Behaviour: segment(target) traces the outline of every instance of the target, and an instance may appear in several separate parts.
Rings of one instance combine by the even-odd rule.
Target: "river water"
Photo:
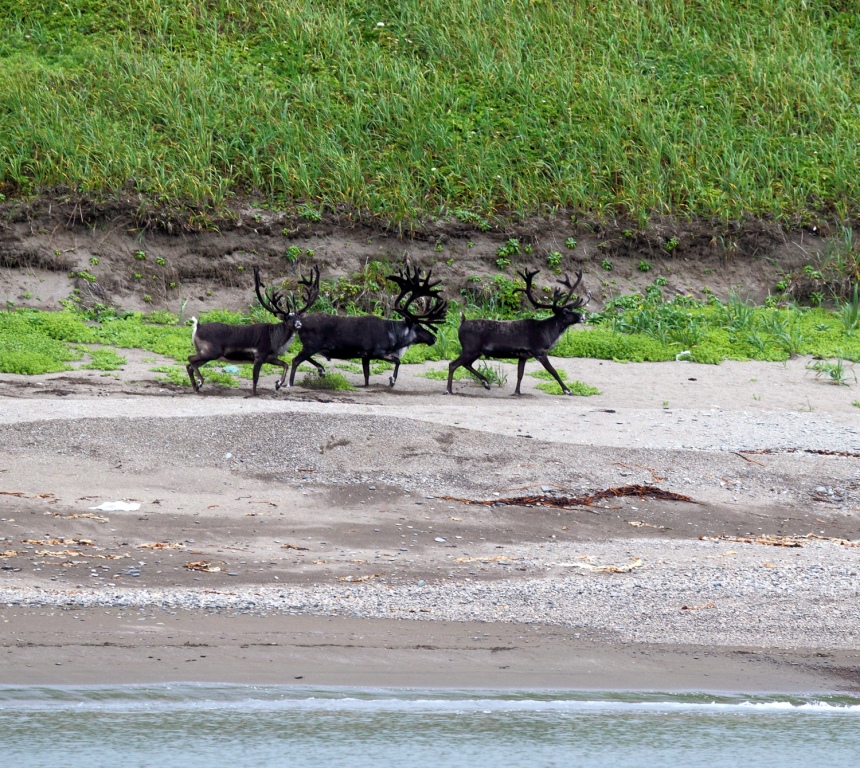
[[[609,766],[613,768],[757,766],[851,768],[860,767],[860,698],[845,696],[804,697],[695,694],[316,688],[168,684],[140,686],[30,687],[0,685],[0,765],[12,767],[133,768],[196,765],[264,768],[268,766],[432,767],[457,766]]]

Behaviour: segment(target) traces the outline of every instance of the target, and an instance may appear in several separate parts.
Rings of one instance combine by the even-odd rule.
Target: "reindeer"
[[[473,368],[473,362],[481,356],[493,358],[518,358],[517,384],[514,394],[519,395],[526,361],[531,358],[538,360],[560,385],[565,394],[572,394],[548,359],[547,354],[568,327],[582,321],[582,314],[574,311],[587,304],[590,294],[583,298],[574,297],[574,293],[582,278],[582,271],[578,272],[576,281],[572,286],[568,275],[558,281],[566,290],[554,288],[551,303],[540,302],[532,295],[532,282],[538,270],[518,273],[525,281],[526,287],[517,290],[525,293],[532,305],[537,309],[550,309],[553,316],[542,320],[530,319],[503,321],[484,319],[467,320],[462,314],[458,335],[462,350],[461,354],[449,364],[449,373],[446,394],[451,394],[454,371],[461,365],[480,380],[485,389],[490,389],[489,380]]]
[[[288,349],[294,335],[302,326],[302,316],[319,297],[319,268],[314,266],[310,276],[300,279],[305,303],[299,309],[292,298],[285,299],[279,290],[265,291],[265,286],[261,281],[258,267],[254,268],[255,290],[261,306],[281,320],[277,324],[261,323],[249,325],[233,325],[216,322],[198,324],[197,318],[193,318],[192,340],[198,354],[189,356],[187,370],[194,390],[199,393],[204,380],[199,368],[212,360],[221,360],[253,363],[252,396],[256,396],[259,373],[264,363],[281,366],[283,371],[279,381],[275,385],[276,391],[282,386],[287,375],[288,365],[278,357]]]
[[[400,286],[400,292],[394,302],[393,308],[404,320],[389,320],[370,315],[351,317],[323,314],[314,314],[306,316],[298,333],[303,346],[301,352],[293,359],[289,382],[292,387],[297,367],[306,360],[316,367],[322,377],[326,368],[312,357],[321,353],[327,360],[361,358],[365,386],[369,386],[370,360],[382,360],[394,363],[395,367],[388,383],[392,388],[396,381],[402,357],[412,344],[433,344],[437,340],[431,328],[445,321],[448,303],[441,298],[441,290],[435,287],[440,281],[430,282],[430,270],[422,279],[416,266],[411,274],[408,267],[387,278]],[[418,301],[422,310],[411,308]]]

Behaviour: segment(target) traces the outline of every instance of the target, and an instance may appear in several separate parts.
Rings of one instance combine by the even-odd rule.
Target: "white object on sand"
[[[135,511],[141,508],[141,504],[138,502],[113,501],[111,502],[105,502],[99,505],[88,509],[108,512],[129,511]]]

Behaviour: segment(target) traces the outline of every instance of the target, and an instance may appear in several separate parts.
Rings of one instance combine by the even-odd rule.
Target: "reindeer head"
[[[299,308],[296,301],[293,297],[285,298],[280,290],[274,289],[269,291],[260,279],[259,268],[254,266],[255,290],[259,301],[262,307],[274,315],[295,332],[302,327],[301,317],[313,304],[317,300],[319,293],[319,269],[315,264],[309,276],[301,278],[298,283],[302,288],[302,297],[304,304]]]
[[[412,272],[407,268],[399,270],[397,275],[389,275],[388,279],[400,286],[400,292],[394,302],[393,308],[415,332],[416,343],[433,344],[437,339],[432,330],[436,325],[444,323],[447,315],[447,301],[441,298],[442,289],[436,287],[442,281],[438,280],[431,282],[430,277],[432,273],[429,269],[425,277],[421,277],[418,266]],[[419,309],[411,308],[414,303]]]
[[[584,297],[575,296],[575,292],[582,279],[582,271],[576,272],[576,282],[571,285],[569,276],[565,274],[564,278],[556,281],[564,288],[554,287],[550,303],[542,302],[535,298],[532,292],[532,282],[535,276],[539,274],[538,270],[533,271],[523,271],[518,273],[526,283],[526,287],[517,290],[525,293],[531,304],[537,309],[546,309],[551,310],[554,316],[560,320],[565,327],[581,322],[584,315],[575,311],[585,306],[590,299],[590,292]]]

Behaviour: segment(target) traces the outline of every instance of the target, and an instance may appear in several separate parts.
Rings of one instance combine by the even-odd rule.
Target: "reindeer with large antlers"
[[[280,320],[277,324],[261,323],[249,325],[232,325],[218,322],[200,323],[193,317],[192,341],[198,353],[188,357],[187,370],[193,387],[198,394],[204,380],[199,368],[212,360],[221,360],[253,363],[252,396],[256,396],[257,385],[261,366],[265,363],[281,366],[284,371],[275,386],[276,390],[283,386],[289,365],[278,357],[287,350],[295,334],[302,326],[302,317],[319,296],[319,268],[314,266],[310,276],[299,279],[304,303],[300,308],[292,297],[285,298],[279,290],[268,291],[260,278],[259,269],[254,267],[255,291],[261,306]]]
[[[312,357],[319,354],[328,359],[361,359],[365,386],[369,386],[370,360],[382,360],[394,363],[394,369],[389,379],[389,386],[394,387],[402,358],[412,344],[434,344],[436,337],[431,329],[445,321],[448,303],[441,297],[441,289],[436,287],[440,281],[430,281],[430,270],[423,278],[416,266],[412,272],[407,268],[399,270],[398,274],[387,277],[401,289],[391,308],[404,319],[398,320],[385,319],[371,315],[352,317],[323,314],[313,314],[305,317],[298,332],[303,348],[293,360],[289,382],[292,387],[297,367],[306,360],[316,367],[322,377],[326,368]]]
[[[484,319],[461,319],[458,335],[462,350],[461,355],[450,363],[446,394],[451,394],[454,371],[461,365],[480,380],[485,389],[490,389],[489,381],[473,367],[473,362],[482,356],[493,358],[518,358],[518,367],[515,394],[520,395],[520,387],[527,359],[535,358],[558,382],[564,393],[570,395],[570,391],[549,361],[547,354],[568,327],[582,321],[582,314],[576,311],[587,304],[590,294],[583,298],[574,296],[582,277],[582,271],[578,272],[576,282],[571,285],[569,275],[558,281],[563,287],[554,288],[550,303],[538,301],[532,293],[532,281],[539,271],[519,272],[527,286],[518,290],[525,293],[534,308],[552,310],[552,316],[542,320],[530,319],[503,321]]]

